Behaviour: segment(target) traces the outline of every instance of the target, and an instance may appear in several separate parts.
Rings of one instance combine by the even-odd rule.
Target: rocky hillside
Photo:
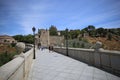
[[[98,41],[102,42],[103,44],[103,48],[107,50],[115,50],[120,51],[120,40],[115,40],[113,37],[112,40],[108,40],[107,38],[101,37],[96,37],[98,38],[94,37],[86,37],[86,38],[89,42],[94,44]]]

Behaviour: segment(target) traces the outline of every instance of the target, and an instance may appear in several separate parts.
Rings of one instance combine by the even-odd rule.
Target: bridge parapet
[[[103,69],[107,71],[109,71],[116,74],[120,75],[120,51],[115,51],[105,50],[101,48],[100,49],[100,44],[99,47],[95,49],[90,49],[76,48],[69,48],[68,51],[68,56],[73,58],[84,62],[90,64],[88,65],[92,65]],[[66,55],[66,49],[65,47],[59,48],[61,47],[55,47],[54,50],[55,51],[60,53],[64,55]]]
[[[11,61],[7,63],[1,67],[0,68],[0,80],[27,80],[30,68],[31,68],[31,66],[33,59],[33,49],[30,50],[26,52],[26,53],[21,55],[18,57],[17,57]]]

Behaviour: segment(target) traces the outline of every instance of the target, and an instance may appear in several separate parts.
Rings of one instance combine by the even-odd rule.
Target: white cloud
[[[32,3],[31,1],[27,3],[24,3],[24,0],[23,2],[21,1],[23,3],[18,3],[17,1],[13,2],[9,2],[11,3],[7,5],[10,5],[8,6],[9,8],[4,9],[7,10],[9,14],[10,15],[6,15],[8,16],[17,17],[15,18],[19,17],[17,18],[22,18],[22,19],[26,17],[27,18],[32,17],[30,18],[34,17],[33,18],[37,17],[46,16],[44,13],[45,13],[45,11],[49,10],[49,9],[52,5],[51,4],[41,3],[39,2],[42,2],[38,0],[38,2],[34,2]]]
[[[119,1],[107,0],[103,0],[99,2],[97,0],[93,0],[96,2],[86,1],[81,2],[83,1],[77,0],[76,2],[68,1],[70,0],[66,1],[62,0],[63,1],[40,0],[34,0],[36,1],[30,0],[32,1],[26,0],[19,1],[13,0],[10,2],[6,2],[7,7],[2,9],[3,13],[1,14],[4,14],[4,10],[6,12],[8,12],[6,17],[6,13],[4,16],[1,20],[1,22],[0,24],[7,26],[10,24],[12,27],[12,22],[15,29],[17,24],[18,31],[24,31],[24,34],[27,34],[32,33],[32,27],[34,26],[37,28],[46,28],[50,26],[50,25],[54,25],[58,27],[58,29],[65,29],[67,26],[67,28],[76,29],[80,29],[85,27],[88,25],[102,26],[107,26],[111,25],[115,26],[119,26],[119,19],[120,11],[119,9],[120,3]],[[113,20],[116,20],[113,22],[109,22]],[[110,2],[114,1],[113,2],[113,3]],[[85,4],[88,3],[90,4]],[[14,24],[15,22],[15,26]],[[68,3],[69,2],[71,3]],[[79,3],[80,2],[82,3]]]
[[[33,33],[32,32],[32,27],[34,26],[37,28],[35,29],[41,28],[43,28],[39,26],[44,23],[44,22],[48,20],[51,15],[51,14],[44,13],[44,11],[48,10],[50,8],[47,8],[51,5],[46,4],[42,5],[44,4],[41,5],[37,4],[33,4],[27,8],[29,9],[27,10],[31,10],[29,11],[27,11],[23,12],[20,16],[19,14],[20,21],[19,19],[19,24],[23,27],[21,27],[23,30],[25,34]]]

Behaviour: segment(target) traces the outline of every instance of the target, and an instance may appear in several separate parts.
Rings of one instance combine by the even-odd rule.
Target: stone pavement
[[[36,59],[35,59],[31,70],[30,73],[28,80],[120,80],[120,77],[118,77],[116,76],[101,70],[96,68],[92,66],[90,66],[84,63],[73,59],[57,53],[55,52],[50,52],[46,49],[42,51],[41,50],[37,50],[36,57]]]

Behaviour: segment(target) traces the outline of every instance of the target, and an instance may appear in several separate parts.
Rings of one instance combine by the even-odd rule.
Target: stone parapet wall
[[[120,75],[120,52],[118,51],[113,51],[105,50],[100,48],[96,50],[97,49],[89,49],[75,48],[69,48],[68,50],[68,56],[83,62],[87,63],[88,65],[92,65],[105,70],[107,71],[111,71],[109,72],[114,73]],[[55,47],[54,50],[55,51],[60,53],[64,55],[67,55],[66,52],[66,48],[63,48]]]
[[[33,49],[30,50],[24,54],[19,56],[19,57],[16,58],[11,61],[0,67],[0,80],[27,80],[30,69],[32,64],[33,58]]]

